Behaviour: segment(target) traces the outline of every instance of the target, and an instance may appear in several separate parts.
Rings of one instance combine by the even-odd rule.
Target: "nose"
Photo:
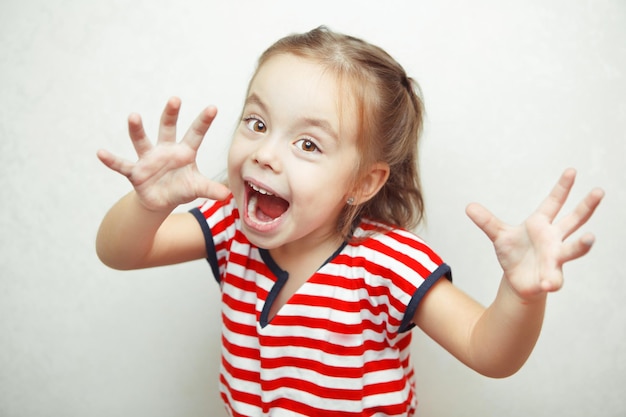
[[[274,138],[267,137],[260,141],[253,155],[253,159],[255,163],[264,168],[270,169],[277,172],[281,170],[280,149],[279,150],[280,141]]]

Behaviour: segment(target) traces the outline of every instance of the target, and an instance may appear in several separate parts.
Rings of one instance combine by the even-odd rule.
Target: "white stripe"
[[[260,368],[260,361],[256,359],[238,356],[231,354],[226,348],[222,348],[223,359],[233,367],[249,371],[254,371],[258,372]]]
[[[312,417],[307,415],[294,412],[294,411],[282,409],[283,408],[273,408],[269,414],[265,414],[264,416],[279,417]]]
[[[337,344],[340,346],[358,346],[362,343],[354,343],[346,344],[353,338],[357,338],[361,341],[373,341],[377,343],[384,343],[386,336],[372,329],[362,329],[359,333],[353,334],[337,332],[333,332],[326,328],[313,328],[302,325],[288,325],[270,324],[263,328],[257,328],[260,335],[277,338],[302,337],[315,341],[330,342],[334,339],[343,342]]]
[[[358,412],[362,411],[362,401],[360,400],[330,399],[318,396],[308,392],[299,390],[294,387],[282,387],[277,389],[263,392],[264,401],[270,402],[275,399],[286,398],[290,398],[298,402],[317,408],[338,412]],[[274,416],[274,410],[272,410],[271,415]]]
[[[374,307],[381,305],[386,306],[390,316],[394,317],[397,321],[401,321],[404,313],[398,310],[391,304],[388,296],[384,294],[374,296],[369,294],[366,288],[361,288],[357,290],[309,282],[304,285],[298,292],[306,293],[307,295],[322,296],[339,299],[339,300],[360,302],[363,300]],[[388,277],[383,277],[379,275],[375,275],[368,272],[363,267],[355,267],[350,275],[358,274],[365,277],[369,274],[370,279],[366,279],[367,286],[371,288],[387,288],[393,296],[394,291],[391,290],[393,286],[389,285],[389,281]],[[380,323],[382,318],[375,319],[371,312],[366,309],[362,309],[361,312],[368,312],[368,319],[378,324]],[[327,270],[323,272],[329,272],[334,274],[334,268],[329,265]],[[399,300],[402,305],[409,303],[405,300]]]
[[[363,382],[363,378],[336,377],[324,375],[314,370],[290,366],[285,366],[280,368],[270,369],[264,369],[263,374],[263,380],[268,381],[278,380],[286,377],[313,383],[323,388],[344,390],[357,389],[361,390]]]
[[[329,287],[332,292],[332,286],[317,284],[306,284],[297,291],[296,295],[304,295],[330,298],[328,306],[311,306],[297,303],[297,298],[290,301],[282,307],[279,313],[282,316],[300,316],[328,320],[344,325],[356,325],[360,324],[365,320],[370,321],[375,325],[383,325],[386,321],[386,313],[375,314],[368,308],[361,308],[362,297],[355,298],[353,294],[348,294],[344,297],[337,293],[333,294],[329,293],[323,294],[322,291],[316,292],[316,289],[322,290]],[[343,303],[347,302],[360,310],[354,311],[348,311],[333,308],[333,300]],[[370,302],[372,309],[376,309],[376,304]],[[369,301],[375,299],[380,297],[371,297]]]
[[[220,381],[219,385],[220,393],[225,394],[228,399],[227,403],[238,413],[247,416],[259,416],[263,415],[262,409],[253,405],[247,403],[236,401],[231,396],[229,388],[227,387]],[[231,387],[236,387],[236,385],[231,385]],[[224,370],[222,370],[222,374],[224,374]]]
[[[406,376],[403,368],[378,370],[367,373],[363,376],[356,377],[340,376],[332,376],[326,375],[313,369],[289,366],[283,366],[278,368],[266,369],[263,370],[263,379],[267,381],[277,380],[285,377],[294,378],[299,380],[313,382],[318,386],[330,389],[337,389],[360,390],[369,385],[394,381],[403,380]],[[340,371],[342,368],[336,366],[335,370]],[[358,368],[363,368],[362,363]]]
[[[286,357],[317,361],[322,363],[327,366],[338,368],[359,368],[365,363],[376,360],[397,359],[397,353],[395,349],[389,348],[378,351],[366,350],[363,354],[351,355],[331,354],[315,348],[296,346],[282,346],[270,347],[266,346],[262,348],[261,359],[278,359]]]
[[[259,395],[259,384],[253,381],[249,381],[237,378],[230,374],[222,365],[221,368],[221,373],[222,375],[229,385],[231,387],[236,391],[240,391],[246,393],[257,395]],[[220,380],[220,386],[222,383]]]

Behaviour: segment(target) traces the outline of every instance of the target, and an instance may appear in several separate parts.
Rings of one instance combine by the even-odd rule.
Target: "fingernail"
[[[586,246],[591,246],[595,242],[595,238],[592,236],[586,236],[581,239],[583,244],[588,245]]]

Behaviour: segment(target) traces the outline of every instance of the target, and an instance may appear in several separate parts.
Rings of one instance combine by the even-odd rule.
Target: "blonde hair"
[[[337,227],[345,239],[350,239],[354,228],[362,216],[387,225],[411,229],[417,226],[423,218],[424,206],[418,167],[418,142],[423,124],[423,107],[419,87],[415,81],[408,77],[401,65],[382,49],[357,38],[334,32],[322,26],[305,33],[291,35],[278,40],[259,57],[257,71],[270,57],[286,53],[314,60],[334,73],[340,83],[347,81],[351,89],[360,122],[357,134],[357,142],[361,155],[361,161],[355,172],[355,185],[372,164],[379,162],[387,163],[390,168],[389,178],[378,193],[368,201],[360,205],[346,205]]]

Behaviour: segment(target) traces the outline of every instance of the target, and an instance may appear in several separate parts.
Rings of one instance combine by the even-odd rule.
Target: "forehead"
[[[271,57],[261,64],[251,82],[248,93],[248,100],[252,97],[260,99],[269,109],[294,117],[322,120],[326,120],[342,137],[351,136],[356,132],[357,120],[356,104],[351,84],[340,78],[333,70],[313,59],[300,57],[292,54],[282,53]]]

